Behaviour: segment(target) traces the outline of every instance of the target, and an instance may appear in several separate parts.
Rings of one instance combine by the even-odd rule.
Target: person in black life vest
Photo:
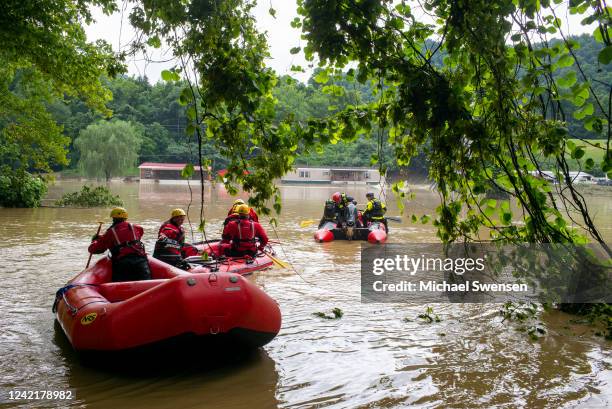
[[[368,202],[365,209],[362,214],[363,222],[366,228],[370,222],[380,222],[384,224],[386,229],[388,230],[387,226],[387,222],[383,215],[386,213],[386,205],[379,200],[375,198],[374,193],[369,192],[366,195]]]
[[[182,226],[186,217],[186,212],[182,209],[178,208],[172,210],[170,219],[164,222],[159,229],[157,243],[156,241],[153,257],[163,261],[173,266],[184,267],[183,257],[186,249],[192,256],[190,246],[185,246],[185,232]],[[187,249],[183,248],[190,247]]]
[[[226,245],[225,255],[233,257],[249,255],[254,257],[259,249],[262,252],[268,242],[268,238],[266,232],[260,224],[250,219],[249,212],[249,206],[242,204],[237,207],[238,219],[231,220],[225,227],[223,231],[221,245]],[[256,244],[259,239],[259,246]]]
[[[95,234],[88,249],[89,253],[100,254],[107,250],[110,250],[112,263],[112,281],[116,282],[125,281],[134,281],[151,279],[151,273],[149,267],[144,245],[141,240],[144,232],[141,226],[132,224],[127,222],[128,214],[124,208],[117,207],[111,210],[110,216],[113,220],[111,227],[101,236]]]
[[[336,203],[336,207],[337,221],[340,225],[344,220],[348,219],[348,215],[347,211],[348,205],[352,203],[352,204],[356,205],[357,203],[353,197],[346,195],[346,193],[335,192],[332,196],[332,200]],[[357,227],[361,227],[358,218],[356,218],[356,222],[358,223]]]
[[[336,203],[332,200],[328,200],[325,202],[323,215],[319,223],[318,229],[320,228],[327,222],[337,222],[338,216],[336,207]]]

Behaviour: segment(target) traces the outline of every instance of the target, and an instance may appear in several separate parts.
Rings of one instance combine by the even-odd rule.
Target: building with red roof
[[[167,163],[145,162],[139,166],[141,183],[153,182],[164,183],[177,183],[186,182],[186,179],[181,176],[181,173],[187,165],[186,163]],[[194,166],[194,171],[190,180],[198,181],[200,180],[201,168],[200,166]],[[204,175],[205,180],[210,180],[212,168],[209,166]]]

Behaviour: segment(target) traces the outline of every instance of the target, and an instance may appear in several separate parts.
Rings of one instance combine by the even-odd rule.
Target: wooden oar
[[[287,263],[279,259],[274,256],[269,252],[264,251],[265,254],[268,255],[273,262],[275,264],[282,268],[287,269],[291,268],[289,267],[291,266]]]
[[[98,236],[101,230],[101,229],[103,222],[101,221],[96,222],[99,224],[98,227],[96,234],[96,236]],[[93,253],[89,253],[89,257],[86,266],[86,270],[89,266],[92,258]]]

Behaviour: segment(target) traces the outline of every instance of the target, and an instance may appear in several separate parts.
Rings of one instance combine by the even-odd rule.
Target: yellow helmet
[[[244,200],[242,199],[236,199],[233,204],[234,205],[245,204]]]
[[[183,209],[179,208],[175,208],[177,209],[173,209],[171,213],[171,218],[173,218],[179,216],[186,216],[186,212]]]
[[[126,219],[128,218],[128,214],[126,209],[121,207],[116,207],[112,209],[110,215],[111,218],[121,218]]]
[[[236,211],[239,215],[249,215],[249,213],[250,209],[248,205],[244,204],[240,204],[242,205],[237,206]]]

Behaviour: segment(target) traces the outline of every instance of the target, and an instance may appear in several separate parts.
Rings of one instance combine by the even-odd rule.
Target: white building
[[[371,168],[349,167],[296,167],[281,178],[281,182],[285,184],[300,184],[304,183],[311,184],[359,184],[363,185],[370,184],[378,184],[384,181],[384,176],[381,177],[378,169]]]
[[[569,176],[573,183],[581,184],[592,184],[597,183],[597,179],[591,175],[585,172],[574,171],[570,171]],[[553,183],[557,183],[557,176],[551,171],[531,171],[530,174],[536,177],[542,178]]]
[[[591,175],[585,172],[571,171],[570,170],[569,175],[569,176],[573,183],[581,183],[592,184],[597,183],[597,180]]]
[[[146,162],[139,165],[140,173],[140,183],[181,184],[187,184],[187,180],[182,177],[181,173],[187,164],[183,163],[162,163]],[[200,166],[194,166],[194,171],[190,180],[199,182],[201,176],[200,174],[201,170]],[[207,172],[204,173],[205,180],[210,180],[211,176],[211,168],[209,167]]]

